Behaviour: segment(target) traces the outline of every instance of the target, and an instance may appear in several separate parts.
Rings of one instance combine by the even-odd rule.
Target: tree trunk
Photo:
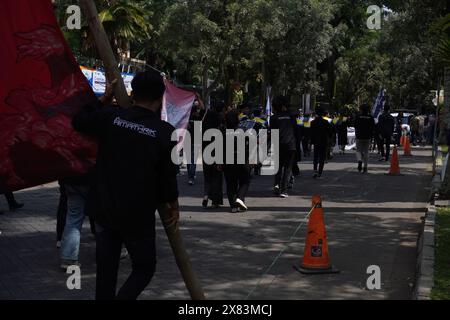
[[[208,73],[209,66],[207,61],[205,61],[204,64],[203,68],[202,85],[202,98],[206,108],[209,109],[210,105],[209,104],[209,95],[208,84],[209,80]]]
[[[333,54],[329,57],[328,62],[328,73],[327,71],[328,77],[327,81],[328,89],[328,95],[330,106],[330,112],[334,110],[335,92],[336,79],[335,68],[336,60],[334,54]]]

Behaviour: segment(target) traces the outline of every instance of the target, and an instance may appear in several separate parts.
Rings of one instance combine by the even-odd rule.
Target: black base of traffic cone
[[[329,268],[322,269],[318,269],[306,268],[301,266],[297,267],[298,266],[293,266],[293,268],[297,271],[302,274],[312,275],[327,274],[335,274],[340,273],[340,270],[336,269],[333,265]]]

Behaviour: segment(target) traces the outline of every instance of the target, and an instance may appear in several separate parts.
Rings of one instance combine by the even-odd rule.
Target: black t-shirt
[[[378,121],[378,125],[379,133],[384,136],[387,137],[391,137],[395,129],[395,119],[392,115],[384,113],[382,114],[381,114]]]
[[[194,141],[194,136],[195,122],[201,122],[204,116],[205,112],[204,110],[200,109],[197,107],[193,107],[191,112],[188,127],[188,132],[190,133],[192,141]]]
[[[375,122],[373,117],[369,115],[365,115],[364,114],[357,116],[355,120],[355,131],[356,139],[363,140],[369,140],[373,138],[373,136],[375,129]]]
[[[288,150],[297,150],[297,142],[299,138],[299,134],[298,132],[297,125],[295,117],[287,112],[281,112],[273,117],[272,116],[271,123],[271,129],[278,129],[280,138],[280,146],[282,146]]]
[[[311,123],[311,136],[312,144],[317,145],[324,146],[328,144],[331,138],[333,131],[332,125],[326,120],[321,117],[316,117]]]
[[[176,169],[171,159],[171,153],[176,144],[170,140],[175,127],[160,119],[157,114],[147,109],[137,106],[125,109],[118,107],[102,107],[98,105],[84,107],[73,120],[73,125],[76,130],[98,138],[98,152],[93,189],[91,193],[92,199],[91,208],[94,212],[96,220],[103,227],[115,229],[127,234],[154,233],[155,225],[155,212],[159,205],[176,200],[178,196]]]

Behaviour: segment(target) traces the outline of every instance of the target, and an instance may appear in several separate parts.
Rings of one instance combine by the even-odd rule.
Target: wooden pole
[[[97,48],[100,57],[103,62],[107,79],[111,83],[114,79],[118,80],[114,90],[115,96],[119,105],[123,107],[128,107],[132,104],[129,98],[124,84],[112,49],[109,40],[102,24],[99,19],[97,9],[93,0],[80,0],[80,3],[83,13],[87,20]]]
[[[112,82],[114,78],[118,80],[115,86],[115,96],[120,106],[125,107],[129,107],[131,102],[128,96],[113,53],[112,49],[105,31],[99,20],[97,10],[93,0],[80,0],[80,4],[87,19],[96,44],[97,49],[100,56],[103,61],[108,80]],[[190,295],[193,300],[204,300],[205,298],[202,288],[198,279],[192,268],[189,258],[184,246],[178,226],[178,221],[171,223],[171,211],[163,207],[158,210],[178,266]]]
[[[187,289],[189,292],[192,300],[205,300],[205,296],[199,280],[192,268],[189,257],[185,249],[179,229],[178,221],[173,221],[169,211],[164,208],[159,208],[159,213],[173,252],[175,257],[175,259],[181,273]]]

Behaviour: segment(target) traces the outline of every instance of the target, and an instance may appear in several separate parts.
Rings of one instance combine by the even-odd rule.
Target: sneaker
[[[238,198],[237,200],[236,198],[236,203],[239,207],[242,210],[247,211],[248,209],[248,208],[242,200]]]
[[[56,243],[56,247],[57,249],[61,248],[61,241],[57,241]]]
[[[128,256],[128,252],[126,248],[124,246],[121,250],[120,260],[123,260],[127,258]]]
[[[22,203],[17,203],[17,202],[13,204],[10,207],[10,211],[15,211],[24,207],[24,204]]]
[[[282,198],[287,198],[290,196],[286,193],[281,193],[280,196]]]
[[[362,170],[362,162],[360,162],[362,161],[358,162],[358,170],[361,174]]]
[[[206,209],[208,206],[208,199],[204,199],[202,202],[202,207]]]
[[[73,260],[61,259],[60,269],[67,270],[70,266],[74,266],[81,267],[81,265],[78,260]]]
[[[192,186],[194,185],[194,182],[191,178],[188,183],[191,187]]]
[[[387,160],[383,157],[378,160],[379,162],[383,162]]]
[[[213,203],[211,208],[215,210],[220,208],[220,205],[216,203]]]
[[[238,213],[239,212],[238,208],[232,208],[231,211],[231,213]]]
[[[280,189],[279,185],[275,185],[273,190],[274,194],[278,196],[280,193]]]
[[[314,172],[313,178],[315,179],[318,178],[319,175],[318,172]]]

